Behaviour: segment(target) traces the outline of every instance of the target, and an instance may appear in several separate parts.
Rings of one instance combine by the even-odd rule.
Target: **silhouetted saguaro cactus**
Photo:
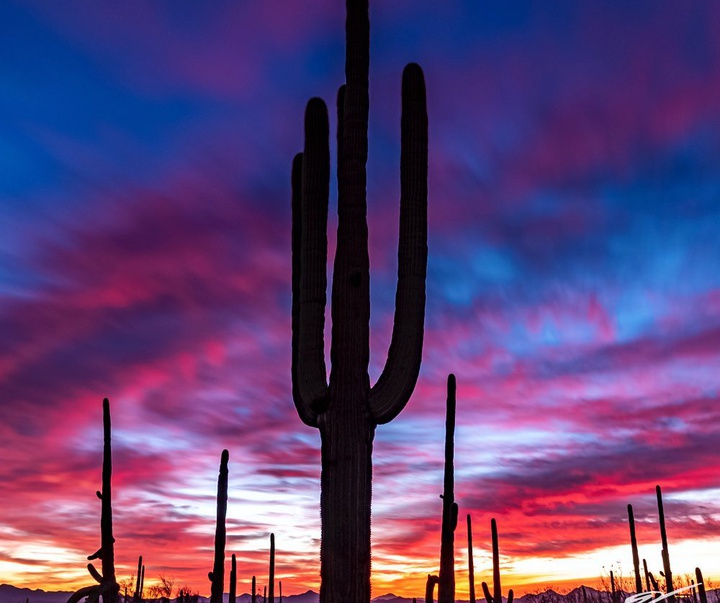
[[[496,521],[493,517],[491,521],[492,548],[493,550],[493,573],[494,595],[491,595],[488,586],[486,582],[482,582],[482,587],[487,603],[503,603],[500,576],[498,536]],[[514,594],[511,588],[508,593],[507,603],[512,603]]]
[[[472,532],[471,515],[467,513],[467,527],[468,549],[468,570],[469,592],[469,603],[476,603],[474,576],[474,566],[473,551]]]
[[[98,584],[79,589],[69,597],[68,603],[76,603],[87,596],[88,603],[95,603],[102,595],[104,603],[119,603],[119,585],[116,580],[114,561],[114,542],[112,518],[112,491],[111,484],[112,470],[111,425],[109,401],[106,397],[103,401],[103,462],[102,467],[101,490],[96,492],[96,496],[101,500],[101,547],[93,554],[88,556],[88,560],[100,559],[102,573],[98,572],[91,562],[87,564],[88,571]]]
[[[267,586],[264,586],[263,595],[263,603],[267,603]]]
[[[666,581],[666,593],[671,593],[674,589],[673,584],[672,573],[669,556],[668,545],[661,489],[658,484],[656,487],[656,493],[658,508],[662,547],[662,555],[665,583]],[[675,603],[675,598],[672,594],[668,599],[668,603]]]
[[[133,600],[138,603],[141,599],[142,593],[142,575],[143,571],[142,554],[138,558],[137,575],[134,594],[133,595]]]
[[[237,595],[236,593],[237,585],[237,573],[236,556],[233,552],[231,559],[231,570],[230,574],[229,595],[229,599],[228,603],[236,603],[236,599]]]
[[[454,375],[449,374],[447,384],[444,480],[443,493],[441,497],[443,501],[441,539],[441,549],[438,591],[438,603],[454,603],[455,595],[454,549],[454,532],[457,526],[458,514],[458,506],[454,499],[454,438],[456,407],[456,380]]]
[[[222,450],[218,480],[217,495],[217,513],[215,539],[214,562],[212,571],[208,573],[208,577],[211,582],[211,590],[210,603],[223,603],[225,546],[226,542],[226,522],[228,494],[228,468],[229,454],[228,450]]]
[[[696,581],[696,586],[698,595],[701,603],[707,603],[707,597],[702,573],[700,569],[696,567],[695,569]]]
[[[637,542],[634,519],[633,508],[631,504],[627,504],[627,508],[630,532],[633,565],[635,576],[635,583],[636,593],[640,593],[643,592],[640,571],[638,546]]]
[[[611,593],[611,599],[612,603],[617,603],[617,598],[615,586],[614,574],[612,570],[610,570]]]
[[[279,603],[282,603],[282,581],[280,581],[278,582],[279,590]]]
[[[305,113],[305,149],[293,161],[293,212],[292,245],[293,254],[292,363],[293,398],[300,418],[307,425],[319,428],[321,437],[321,603],[368,603],[370,599],[370,520],[373,440],[376,426],[390,421],[402,411],[414,389],[419,371],[422,349],[427,257],[427,119],[424,78],[421,68],[413,63],[405,68],[402,81],[400,229],[395,319],[387,362],[377,383],[371,388],[368,373],[369,351],[369,269],[366,198],[369,43],[368,0],[347,0],[345,84],[338,93],[338,228],[332,292],[331,372],[328,385],[324,355],[324,326],[327,277],[327,219],[330,171],[327,109],[321,98],[310,99]]]
[[[256,576],[252,576],[251,597],[251,603],[256,603],[256,589],[257,591],[256,582]]]
[[[650,572],[648,570],[647,562],[645,558],[643,558],[642,563],[643,561],[643,565],[645,578],[646,591],[650,591],[654,589],[651,588],[650,576]],[[655,590],[657,590],[656,587]]]
[[[432,575],[428,574],[426,584],[425,599],[425,603],[433,603],[433,595],[435,586],[438,584],[439,578],[437,575]]]
[[[274,533],[270,533],[270,549],[269,572],[268,597],[269,603],[274,603],[274,599],[275,561],[275,540]]]

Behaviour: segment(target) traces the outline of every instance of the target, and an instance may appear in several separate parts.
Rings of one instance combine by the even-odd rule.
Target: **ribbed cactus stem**
[[[445,432],[445,448],[444,481],[442,500],[442,520],[440,565],[438,589],[438,603],[454,603],[455,595],[454,550],[454,532],[457,525],[458,507],[454,499],[454,440],[456,405],[456,380],[454,375],[450,374],[447,381],[446,419]]]
[[[370,603],[370,518],[372,471],[372,444],[376,426],[390,421],[403,410],[417,382],[422,352],[427,256],[427,116],[424,77],[418,65],[408,65],[403,72],[402,95],[400,179],[400,229],[398,249],[398,276],[393,330],[386,364],[376,384],[371,387],[368,373],[370,300],[366,184],[368,110],[369,38],[368,0],[347,0],[345,85],[338,92],[338,223],[331,298],[331,369],[328,383],[324,352],[325,307],[327,292],[327,221],[330,169],[329,128],[326,104],[319,97],[309,100],[305,114],[305,139],[303,152],[294,157],[292,172],[292,392],[298,414],[303,423],[321,430],[321,603]]]
[[[229,587],[229,598],[228,603],[236,603],[237,593],[237,572],[236,555],[232,553],[231,562],[230,582]]]
[[[229,454],[228,450],[222,450],[218,479],[217,496],[216,528],[214,546],[214,558],[213,569],[208,575],[211,582],[211,590],[210,603],[223,603],[225,553],[226,537],[226,522],[228,495],[228,468]]]
[[[636,593],[640,593],[643,592],[640,570],[638,546],[636,535],[633,508],[631,504],[627,505],[630,534],[632,554],[634,572],[635,576],[635,585]]]
[[[268,593],[269,603],[274,603],[274,591],[275,569],[275,538],[273,532],[270,535],[270,549],[269,572],[269,578],[268,582],[269,584]]]
[[[492,517],[491,522],[491,532],[493,556],[493,573],[494,593],[492,596],[486,582],[482,582],[482,587],[487,603],[503,603],[500,577],[499,546],[496,520]],[[508,593],[507,603],[512,603],[514,594],[511,588]]]
[[[670,562],[664,512],[661,489],[658,484],[656,487],[656,494],[658,507],[659,521],[661,534],[662,552],[663,567],[666,586],[666,593],[670,593],[674,590],[672,572]],[[675,597],[672,595],[668,597],[668,603],[675,603]]]
[[[103,597],[104,603],[118,603],[119,586],[116,582],[114,559],[114,543],[112,513],[112,488],[111,483],[112,471],[111,422],[109,400],[104,397],[103,404],[103,427],[104,435],[101,506],[101,530],[102,572],[103,582],[111,585]]]
[[[433,603],[433,597],[435,586],[438,584],[439,578],[437,575],[432,575],[428,574],[426,584],[425,599],[425,603]]]
[[[141,589],[141,577],[143,564],[142,561],[142,555],[140,555],[138,559],[137,574],[134,596],[135,601],[140,601]]]
[[[467,521],[468,554],[468,570],[469,592],[469,603],[476,603],[476,599],[474,577],[473,541],[472,540],[472,530],[471,515],[468,513],[466,517]]]

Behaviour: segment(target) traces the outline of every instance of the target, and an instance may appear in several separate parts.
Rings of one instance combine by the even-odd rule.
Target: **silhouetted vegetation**
[[[366,212],[366,179],[368,114],[369,29],[368,0],[347,0],[345,84],[338,91],[338,225],[331,305],[332,326],[331,371],[328,385],[324,355],[324,330],[327,277],[327,222],[330,170],[328,113],[324,101],[313,97],[306,106],[304,151],[294,158],[292,173],[292,254],[293,258],[292,351],[293,398],[300,418],[306,425],[319,428],[321,436],[321,603],[368,603],[370,599],[370,531],[372,464],[372,445],[376,426],[391,421],[404,408],[414,388],[420,368],[423,334],[427,256],[427,118],[424,77],[419,65],[411,64],[404,69],[402,82],[400,227],[395,318],[387,362],[376,384],[370,388],[368,372],[369,352],[369,265]]]

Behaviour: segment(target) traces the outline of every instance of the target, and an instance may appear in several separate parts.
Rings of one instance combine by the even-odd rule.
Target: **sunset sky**
[[[461,518],[456,534],[458,597],[467,598],[465,514],[473,516],[477,584],[490,578],[490,517],[498,518],[505,590],[530,591],[543,585],[596,584],[603,573],[633,574],[625,505],[634,504],[642,555],[656,575],[662,567],[654,487],[663,486],[673,572],[683,575],[698,566],[720,581],[720,4],[711,0],[634,2],[618,1],[489,2],[484,0],[376,0],[372,2],[368,210],[371,253],[371,382],[380,374],[389,344],[396,274],[399,180],[400,75],[406,62],[418,61],[426,72],[430,129],[428,294],[423,362],[417,387],[405,411],[375,434],[373,496],[373,592],[422,597],[426,576],[439,566],[445,385],[448,372],[457,374],[456,493]],[[344,76],[344,3],[340,0],[7,1],[0,3],[0,582],[56,590],[91,584],[85,558],[99,547],[102,397],[111,399],[114,439],[114,511],[118,578],[130,578],[142,553],[148,586],[161,574],[208,594],[215,522],[215,490],[221,450],[231,452],[227,555],[238,554],[240,592],[249,592],[251,575],[266,585],[269,532],[276,533],[278,576],[287,595],[319,587],[319,434],[299,421],[290,395],[290,167],[301,144],[305,101],[319,95],[331,105]],[[329,230],[332,262],[336,221],[333,176]]]

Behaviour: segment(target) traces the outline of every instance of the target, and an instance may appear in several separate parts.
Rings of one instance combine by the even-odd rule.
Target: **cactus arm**
[[[99,585],[93,585],[81,588],[73,593],[69,598],[66,603],[77,603],[92,594],[95,590],[99,589]]]
[[[476,603],[475,585],[474,576],[473,542],[472,539],[472,530],[471,515],[467,514],[466,518],[467,522],[468,557],[468,571],[469,593],[469,603]]]
[[[486,599],[487,603],[494,603],[494,600],[490,592],[487,584],[484,580],[481,585],[482,587],[483,592]]]
[[[433,603],[433,594],[435,586],[439,583],[439,577],[436,575],[432,575],[428,574],[426,585],[425,599],[425,603]]]
[[[428,125],[424,76],[418,64],[408,64],[404,70],[402,85],[400,226],[398,253],[398,274],[393,331],[387,361],[379,379],[370,391],[369,402],[371,414],[377,424],[387,423],[400,413],[407,403],[415,387],[421,363],[426,295],[425,291],[427,264],[427,183],[428,161]]]
[[[294,321],[296,332],[293,338],[293,390],[295,403],[301,420],[311,426],[317,426],[317,414],[324,411],[328,394],[324,353],[324,335],[327,277],[327,219],[329,188],[329,131],[327,109],[322,99],[314,98],[308,102],[305,115],[305,146],[302,159],[294,161],[293,222],[293,240],[293,252],[296,257],[299,248],[299,261],[293,260],[293,304],[297,317]],[[298,204],[297,183],[298,178],[296,164],[301,164],[301,192]]]
[[[292,185],[292,362],[291,369],[293,398],[298,414],[305,425],[317,427],[317,415],[313,410],[309,401],[300,396],[298,371],[300,309],[300,285],[302,222],[302,175],[303,153],[298,153],[293,160],[291,181]]]

